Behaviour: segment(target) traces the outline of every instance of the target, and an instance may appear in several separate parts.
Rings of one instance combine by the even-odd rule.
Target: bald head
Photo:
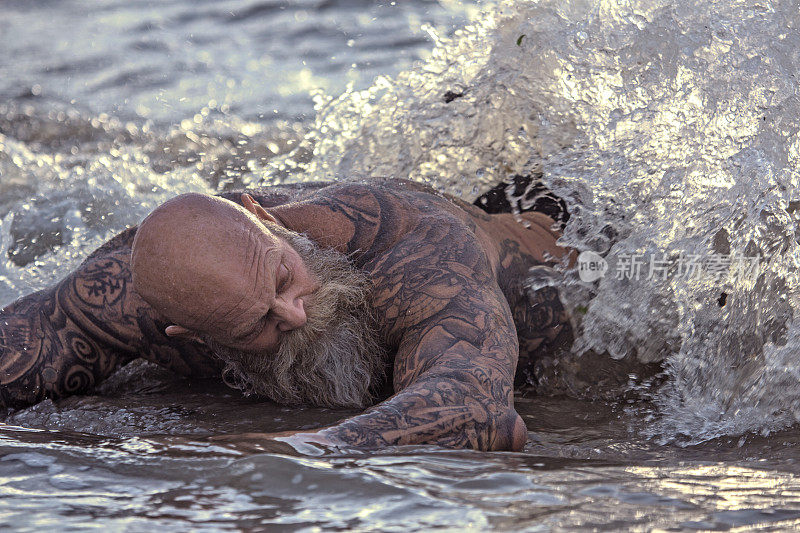
[[[158,312],[174,325],[166,328],[167,335],[189,335],[201,340],[225,363],[225,381],[249,393],[256,393],[282,403],[334,406],[366,406],[371,399],[371,385],[384,367],[384,350],[379,342],[366,301],[370,283],[367,276],[353,267],[344,255],[334,250],[320,248],[308,238],[279,225],[275,218],[245,194],[242,198],[245,209],[227,200],[199,194],[186,194],[164,203],[142,222],[131,250],[134,289]]]
[[[165,203],[152,212],[140,225],[132,248],[132,267],[134,288],[155,310],[174,323],[193,330],[206,331],[216,325],[220,313],[237,313],[235,300],[252,295],[259,273],[257,268],[278,240],[256,216],[233,202],[214,196],[191,193],[179,196]]]

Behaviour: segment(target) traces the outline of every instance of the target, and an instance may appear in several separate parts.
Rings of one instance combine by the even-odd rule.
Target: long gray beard
[[[220,345],[211,338],[204,339],[215,354],[224,362],[223,379],[230,386],[241,390],[246,395],[263,396],[281,404],[332,407],[352,407],[363,408],[373,403],[373,391],[383,375],[386,351],[378,340],[374,319],[369,310],[367,299],[370,283],[366,275],[354,268],[345,256],[333,250],[320,248],[306,237],[281,227],[269,227],[271,231],[288,242],[299,254],[320,283],[320,287],[306,304],[307,321],[304,326],[286,333],[276,352],[264,353],[244,352]]]

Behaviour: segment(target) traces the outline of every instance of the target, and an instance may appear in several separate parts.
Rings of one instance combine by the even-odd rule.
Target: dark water
[[[633,15],[615,3],[500,2],[481,13],[469,2],[323,0],[176,2],[5,1],[0,10],[0,306],[59,279],[95,247],[173,195],[190,190],[212,192],[244,184],[369,174],[409,176],[470,198],[502,174],[542,165],[555,177],[572,178],[578,232],[608,225],[618,231],[616,246],[646,246],[646,235],[674,236],[674,221],[720,224],[738,213],[725,207],[727,197],[762,200],[776,190],[791,191],[797,113],[789,81],[800,63],[793,53],[791,5],[639,2]],[[251,442],[215,440],[226,434],[315,428],[353,413],[320,409],[289,409],[240,397],[220,384],[188,382],[136,361],[91,394],[4,414],[0,432],[0,526],[20,530],[96,528],[137,531],[159,528],[225,530],[791,530],[800,525],[796,367],[793,357],[768,359],[771,351],[795,347],[791,334],[747,360],[732,358],[745,343],[715,322],[720,306],[701,307],[678,324],[646,320],[664,302],[648,296],[668,293],[703,303],[705,287],[600,287],[584,322],[589,340],[604,348],[615,336],[638,350],[678,337],[687,342],[666,360],[668,394],[651,393],[651,401],[629,399],[625,386],[587,392],[612,361],[575,358],[559,366],[567,391],[590,399],[521,392],[516,405],[530,430],[524,453],[482,453],[421,446],[346,455],[301,455],[282,448],[257,450]],[[726,317],[753,337],[768,338],[777,327],[756,318],[767,312],[789,321],[794,294],[773,283],[775,302],[758,291],[749,303],[733,287]],[[675,170],[704,163],[702,177],[719,182],[717,159],[745,172],[750,189],[713,189]],[[579,179],[600,198],[648,215],[623,225],[612,208],[593,213]],[[683,203],[716,201],[717,211],[695,208],[696,222],[669,202],[680,189]],[[752,231],[760,244],[790,233],[773,221]],[[641,177],[662,174],[681,178],[681,187],[666,182],[672,197]],[[787,254],[769,268],[793,287]],[[720,355],[683,349],[705,339]],[[748,155],[750,138],[764,150]],[[668,165],[656,172],[641,161]],[[472,30],[456,33],[472,17]],[[464,94],[446,103],[444,93]]]
[[[796,455],[799,432],[785,432],[769,437],[725,438],[694,447],[660,446],[637,436],[645,422],[621,404],[540,397],[518,398],[517,404],[528,425],[530,440],[523,453],[485,453],[420,446],[341,456],[299,456],[282,449],[255,451],[244,443],[217,442],[208,437],[229,433],[318,427],[347,414],[318,409],[296,410],[243,399],[217,385],[189,383],[170,377],[157,368],[136,363],[108,384],[106,395],[68,399],[54,406],[50,401],[7,417],[0,442],[1,518],[4,527],[30,530],[54,523],[79,529],[93,525],[137,531],[159,526],[216,530],[241,529],[306,530],[310,528],[399,531],[412,529],[583,530],[655,529],[724,530],[746,527],[767,530],[792,529],[800,519],[800,496]]]

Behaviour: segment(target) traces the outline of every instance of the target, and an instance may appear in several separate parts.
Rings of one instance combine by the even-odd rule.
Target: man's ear
[[[177,337],[189,339],[199,342],[203,343],[203,341],[197,334],[190,330],[181,326],[175,325],[174,324],[166,327],[164,332],[167,336],[172,337]]]
[[[277,224],[280,224],[274,216],[267,211],[248,194],[244,193],[241,198],[244,208],[252,213],[261,220]]]

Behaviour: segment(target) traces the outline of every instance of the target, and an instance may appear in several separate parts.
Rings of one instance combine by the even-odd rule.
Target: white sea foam
[[[2,218],[0,222],[0,307],[22,295],[51,285],[79,264],[87,254],[124,227],[137,224],[147,213],[174,195],[190,191],[212,191],[197,173],[181,168],[162,174],[152,171],[140,146],[127,149],[112,149],[111,153],[85,154],[75,158],[44,152],[37,152],[19,141],[0,135],[0,190],[9,204],[0,203]],[[16,241],[22,241],[36,258],[34,262],[13,261],[7,254]],[[16,232],[12,229],[15,217],[21,220]]]

